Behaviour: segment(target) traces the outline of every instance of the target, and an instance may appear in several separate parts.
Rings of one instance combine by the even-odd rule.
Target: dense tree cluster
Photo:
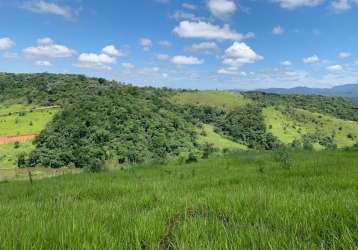
[[[319,113],[328,114],[342,119],[349,120],[358,121],[358,103],[348,99],[341,97],[330,97],[315,95],[286,95],[274,94],[258,92],[248,92],[243,94],[248,98],[249,98],[258,104],[266,106],[284,106],[304,109],[310,111]]]

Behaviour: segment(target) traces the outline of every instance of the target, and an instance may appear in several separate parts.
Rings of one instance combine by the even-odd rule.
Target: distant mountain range
[[[351,98],[358,99],[358,84],[346,84],[348,85],[343,85],[337,86],[330,88],[312,88],[306,87],[284,88],[278,88],[258,89],[257,91],[265,92],[267,93],[288,94],[318,95],[329,96],[339,96]]]

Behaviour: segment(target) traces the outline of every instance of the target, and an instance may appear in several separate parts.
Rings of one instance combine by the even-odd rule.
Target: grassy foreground
[[[0,249],[215,249],[357,249],[358,242],[358,152],[323,152],[291,152],[289,158],[291,169],[284,169],[274,153],[245,152],[188,165],[141,166],[95,174],[66,175],[50,179],[35,181],[33,185],[27,182],[0,183]]]

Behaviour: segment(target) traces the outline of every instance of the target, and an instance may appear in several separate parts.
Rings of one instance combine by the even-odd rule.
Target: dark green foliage
[[[227,116],[223,120],[216,122],[217,126],[222,132],[224,134],[233,138],[240,143],[247,145],[251,148],[264,149],[272,149],[277,147],[278,145],[277,139],[270,133],[266,133],[266,127],[264,122],[264,118],[262,114],[262,109],[258,106],[248,105],[240,108],[227,114]]]
[[[245,97],[249,98],[258,104],[265,106],[285,106],[297,108],[301,108],[309,111],[332,115],[338,118],[349,120],[358,121],[358,103],[341,97],[329,97],[314,95],[287,95],[271,94],[259,92],[249,92],[243,93]]]
[[[210,155],[211,155],[216,151],[213,145],[208,143],[205,143],[203,147],[203,154],[202,158],[204,159],[208,159]]]
[[[20,153],[17,158],[17,166],[18,168],[22,168],[26,166],[27,163],[26,154],[22,153]]]
[[[281,167],[288,170],[292,168],[293,166],[293,162],[291,158],[290,157],[289,152],[288,150],[284,148],[281,148],[277,150],[276,149],[274,157],[276,161],[280,164]]]

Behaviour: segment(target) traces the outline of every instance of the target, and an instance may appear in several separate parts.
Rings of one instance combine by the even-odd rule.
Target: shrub
[[[17,166],[18,168],[22,168],[26,167],[27,163],[26,154],[24,153],[20,153],[17,158]]]
[[[102,171],[103,169],[104,171],[104,162],[101,160],[97,158],[94,158],[89,161],[89,164],[87,168],[89,172],[93,173],[97,173]]]
[[[275,160],[280,164],[282,168],[287,169],[291,169],[293,166],[293,162],[288,153],[287,149],[280,149],[275,152]]]

